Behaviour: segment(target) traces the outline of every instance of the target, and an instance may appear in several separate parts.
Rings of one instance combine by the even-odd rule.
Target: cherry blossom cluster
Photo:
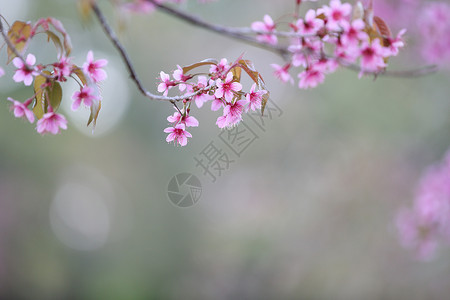
[[[366,73],[376,74],[384,71],[387,66],[387,61],[390,57],[395,56],[404,45],[402,37],[406,30],[401,30],[394,38],[391,34],[390,30],[382,19],[371,14],[370,8],[363,8],[362,4],[358,3],[354,6],[348,3],[343,3],[339,0],[332,0],[329,4],[316,9],[309,9],[303,18],[296,18],[289,23],[289,30],[283,32],[277,31],[278,26],[286,23],[285,21],[275,22],[269,15],[265,15],[263,21],[252,22],[251,28],[257,35],[257,39],[261,42],[273,45],[279,44],[279,35],[288,37],[288,48],[291,59],[284,65],[272,64],[276,76],[284,82],[295,82],[290,73],[293,68],[300,68],[298,75],[298,87],[302,89],[314,88],[325,80],[325,75],[334,72],[341,65],[351,65],[358,64],[361,70],[360,76]],[[297,1],[299,6],[301,1]]]
[[[261,77],[253,68],[249,61],[239,60],[233,63],[230,63],[224,58],[217,62],[210,60],[205,61],[183,68],[178,66],[171,76],[162,71],[160,73],[160,82],[158,86],[158,91],[167,97],[169,90],[176,88],[181,94],[185,98],[181,109],[175,106],[176,110],[173,115],[166,118],[171,125],[164,130],[168,134],[166,141],[171,142],[184,147],[187,143],[187,138],[192,137],[191,133],[187,131],[187,127],[196,127],[200,124],[197,119],[191,115],[191,106],[193,102],[199,108],[203,107],[207,102],[211,103],[210,108],[213,112],[221,110],[221,115],[217,118],[216,125],[220,128],[229,128],[238,124],[242,119],[242,115],[250,110],[255,111],[263,108],[268,98],[268,92],[264,88],[264,84]],[[242,70],[248,73],[254,82],[249,91],[244,93],[242,84],[240,82],[240,74]],[[205,65],[210,65],[209,72],[189,74],[190,70]]]
[[[57,113],[63,94],[61,84],[71,78],[79,84],[79,90],[73,92],[71,110],[76,111],[82,105],[91,109],[91,116],[89,122],[95,122],[100,108],[101,96],[99,92],[98,84],[107,78],[107,73],[102,69],[108,64],[105,59],[95,60],[92,50],[88,52],[86,60],[80,68],[72,62],[70,38],[61,23],[54,18],[40,19],[33,27],[30,23],[16,21],[8,31],[7,37],[16,52],[8,47],[9,58],[16,69],[13,76],[15,82],[34,87],[34,92],[31,97],[23,101],[19,101],[10,97],[6,98],[11,104],[11,108],[16,118],[24,118],[32,124],[37,119],[36,131],[41,134],[58,134],[61,129],[67,129],[67,121],[64,115]],[[47,34],[49,40],[53,41],[58,51],[57,59],[54,63],[38,64],[34,54],[30,53],[24,56],[27,47],[32,38],[38,34]],[[58,33],[64,38],[62,43]],[[0,74],[5,74],[2,68]],[[55,31],[51,31],[51,24]]]
[[[396,222],[401,242],[405,247],[413,249],[419,259],[427,260],[433,257],[441,240],[450,241],[450,151],[441,164],[431,167],[423,176],[419,184],[413,204],[412,208],[404,208],[398,213]]]
[[[425,6],[420,15],[418,20],[422,47],[422,55],[428,62],[444,64],[445,63],[449,64],[450,60],[450,4],[442,2],[432,2]]]

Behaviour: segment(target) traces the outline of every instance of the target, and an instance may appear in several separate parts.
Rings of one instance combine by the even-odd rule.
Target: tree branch
[[[194,26],[198,27],[232,38],[245,42],[253,46],[268,50],[281,56],[285,61],[289,61],[290,57],[293,54],[285,47],[276,45],[272,45],[259,41],[255,38],[247,35],[263,33],[254,31],[250,28],[235,28],[209,23],[195,16],[193,16],[175,8],[158,2],[154,0],[145,0],[150,3],[151,3],[160,10],[174,17],[184,21]],[[411,78],[427,75],[435,72],[439,69],[435,64],[414,69],[399,71],[369,72],[365,72],[365,74],[371,74],[378,76],[398,77]],[[306,37],[295,33],[273,31],[275,32],[266,33],[287,37]],[[345,63],[341,63],[341,66],[345,67],[351,70],[359,72],[363,71],[358,65]]]
[[[122,45],[114,31],[111,27],[107,22],[105,17],[100,9],[97,4],[93,0],[92,8],[100,24],[104,31],[115,47],[118,51],[127,68],[131,78],[135,83],[138,89],[143,95],[152,100],[166,101],[170,102],[175,105],[175,102],[189,98],[190,98],[202,92],[201,90],[194,93],[182,96],[168,97],[154,94],[150,92],[144,87],[139,78],[124,46]]]
[[[3,22],[0,16],[0,32],[7,46],[15,55],[17,57],[21,60],[26,68],[31,70],[25,59],[19,52],[16,48],[14,44],[13,44],[8,36],[4,31]],[[46,79],[53,80],[53,77],[40,71],[34,70],[36,71],[42,76],[46,78]]]
[[[289,56],[290,52],[284,47],[262,43],[253,37],[246,35],[249,34],[254,34],[255,32],[248,28],[236,28],[228,27],[216,24],[212,24],[205,21],[195,16],[186,13],[182,11],[177,9],[158,2],[154,0],[146,0],[154,5],[160,10],[164,12],[188,23],[194,26],[198,27],[235,39],[242,41],[253,46],[261,48],[275,53],[285,58]]]

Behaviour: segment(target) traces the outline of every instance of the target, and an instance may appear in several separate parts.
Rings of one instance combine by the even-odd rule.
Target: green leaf
[[[46,94],[50,103],[50,104],[52,108],[55,113],[58,109],[60,105],[62,98],[63,94],[61,86],[58,82],[53,82],[50,86],[46,88]]]
[[[48,110],[48,104],[50,104],[54,112],[58,111],[62,98],[63,94],[61,86],[58,82],[51,82],[47,87],[47,79],[43,76],[39,75],[35,77],[34,85],[35,95],[35,101],[33,111],[37,118],[41,119]]]
[[[45,88],[46,87],[42,88],[42,85],[46,83],[47,79],[43,76],[39,75],[35,77],[34,85],[35,97],[35,101],[33,109],[33,111],[35,115],[38,119],[41,119],[43,115],[44,115],[46,111],[45,98],[44,92]]]

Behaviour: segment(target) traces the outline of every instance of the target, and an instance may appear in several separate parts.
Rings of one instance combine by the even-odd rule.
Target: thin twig
[[[430,75],[428,74],[436,73],[439,69],[437,65],[428,65],[420,68],[415,69],[411,70],[403,70],[394,71],[396,70],[385,71],[382,75],[390,77],[407,78],[415,78],[421,76]]]
[[[17,57],[22,61],[25,67],[26,68],[31,71],[35,71],[39,73],[39,74],[47,79],[51,80],[55,79],[52,76],[32,68],[28,65],[25,59],[19,52],[8,36],[4,31],[3,23],[0,17],[0,32],[5,42],[8,47],[14,54]]]
[[[179,19],[198,27],[200,27],[216,33],[236,39],[245,42],[249,44],[275,53],[284,57],[291,55],[285,47],[281,47],[277,45],[273,45],[265,43],[262,43],[253,37],[246,35],[247,34],[255,33],[251,29],[245,28],[233,28],[216,24],[212,24],[205,21],[195,16],[186,13],[182,11],[164,4],[157,3],[157,1],[153,0],[145,0],[151,3],[157,7],[162,11]]]
[[[127,68],[131,78],[135,83],[138,89],[143,95],[152,100],[166,101],[170,102],[175,105],[175,102],[186,99],[190,98],[202,92],[202,90],[196,92],[191,94],[181,96],[169,97],[154,94],[150,92],[145,88],[141,82],[127,53],[124,47],[111,27],[106,20],[106,19],[102,12],[95,2],[92,3],[92,8],[104,31],[115,47],[119,52]]]
[[[438,65],[429,65],[414,69],[404,70],[395,70],[373,71],[363,71],[359,65],[354,64],[343,61],[345,60],[337,59],[338,63],[342,66],[346,68],[357,72],[361,72],[361,71],[365,74],[373,75],[377,76],[403,78],[414,78],[427,75],[434,73],[438,71]]]
[[[18,57],[22,60],[25,65],[27,65],[25,60],[18,51],[7,35],[4,31],[3,24],[2,20],[0,18],[0,28],[1,34],[3,37],[9,49]]]

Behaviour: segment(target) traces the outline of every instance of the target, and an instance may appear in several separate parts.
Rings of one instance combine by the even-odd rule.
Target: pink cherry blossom
[[[319,69],[320,68],[314,65],[313,65],[297,75],[300,80],[298,86],[299,88],[304,89],[313,88],[324,81],[325,79],[325,74],[323,70]]]
[[[26,117],[30,123],[34,122],[35,117],[33,113],[28,107],[28,105],[34,100],[32,99],[27,100],[23,103],[15,100],[9,97],[8,96],[7,100],[12,102],[12,104],[11,108],[14,112],[14,116],[17,118],[22,118]]]
[[[307,11],[307,12],[304,20],[300,19],[296,22],[295,26],[298,32],[299,33],[303,35],[315,35],[318,31],[318,30],[322,28],[324,24],[323,20],[316,18],[316,11],[311,9]]]
[[[242,89],[242,85],[238,82],[234,82],[233,79],[233,73],[229,72],[226,77],[225,81],[223,82],[220,78],[216,80],[216,84],[217,88],[214,94],[216,98],[220,98],[225,97],[225,101],[231,102],[234,96],[235,92],[241,91]]]
[[[288,47],[288,50],[294,53],[292,60],[292,65],[295,67],[301,66],[306,67],[311,63],[318,60],[321,55],[320,51],[322,50],[323,44],[320,40],[314,40],[304,38],[301,45],[292,45]]]
[[[246,104],[246,100],[240,100],[233,103],[227,103],[227,104],[224,109],[223,114],[222,116],[217,119],[216,124],[217,124],[219,128],[230,127],[231,127],[238,124],[242,119],[242,114],[244,110],[244,105]]]
[[[17,57],[15,57],[12,61],[16,68],[18,68],[15,73],[12,79],[16,82],[24,82],[24,85],[29,86],[32,84],[33,80],[33,76],[35,76],[38,74],[35,70],[34,65],[36,63],[36,59],[34,55],[30,53],[31,54],[28,54],[24,64],[21,58]]]
[[[445,65],[448,67],[450,60],[450,4],[442,1],[437,2],[429,2],[421,8],[420,12],[416,18],[417,19],[417,26],[421,35],[420,39],[422,47],[421,52],[422,56],[427,62],[441,65]]]
[[[185,82],[191,78],[191,76],[187,76],[183,73],[183,69],[178,65],[177,66],[177,71],[176,69],[173,73],[173,77],[175,80],[180,82],[178,85],[180,91],[184,91],[186,88],[186,84],[183,82]]]
[[[313,65],[316,69],[321,71],[326,74],[329,74],[335,72],[339,66],[339,63],[333,58],[328,58],[324,57],[322,58],[313,64]]]
[[[255,91],[256,87],[256,83],[254,83],[251,88],[250,92],[246,94],[246,100],[248,105],[247,110],[247,112],[250,108],[253,112],[254,111],[261,108],[262,103],[263,95],[267,94],[267,90],[263,90]]]
[[[360,56],[360,48],[358,44],[357,44],[350,43],[345,45],[341,44],[337,44],[334,51],[334,56],[344,64],[349,63],[347,64],[355,63],[356,61]]]
[[[337,31],[344,27],[346,22],[347,24],[352,10],[352,6],[348,3],[342,4],[340,0],[331,0],[330,6],[324,6],[321,11],[325,14],[327,22],[326,23],[326,27],[330,30]]]
[[[376,72],[387,66],[384,61],[385,51],[381,45],[379,39],[374,39],[371,43],[367,41],[363,42],[360,48],[361,62],[361,66],[362,72],[368,71],[369,72]]]
[[[139,13],[146,14],[150,13],[154,11],[154,4],[151,3],[145,0],[135,0],[132,2],[126,3],[121,5],[121,8],[127,11],[135,13]]]
[[[185,124],[180,123],[176,125],[174,126],[176,127],[169,127],[165,129],[164,130],[165,133],[169,133],[169,134],[165,140],[169,143],[173,141],[177,144],[181,146],[185,146],[187,143],[187,138],[193,137],[192,136],[189,132],[185,130]]]
[[[37,125],[36,129],[38,133],[42,134],[42,135],[46,133],[57,134],[60,132],[60,129],[66,130],[67,128],[67,121],[63,115],[51,111],[46,113],[45,113],[42,118],[37,121]]]
[[[102,69],[101,68],[105,67],[108,63],[109,62],[105,59],[101,59],[94,61],[94,56],[92,51],[89,51],[87,55],[87,59],[86,61],[83,65],[83,71],[90,76],[91,79],[96,83],[97,83],[106,79],[107,77],[107,73]]]
[[[396,218],[396,224],[399,234],[400,242],[402,246],[413,250],[417,259],[422,260],[429,260],[433,258],[437,249],[439,236],[435,226],[428,224],[416,214],[412,211],[406,209],[399,212]]]
[[[374,0],[373,3],[373,10],[377,16],[381,17],[384,20],[389,24],[391,28],[400,28],[404,27],[411,28],[417,26],[417,13],[423,10],[420,6],[421,2],[431,3],[427,1],[415,0]],[[366,0],[367,4],[368,0]]]
[[[164,96],[167,96],[169,89],[170,89],[175,85],[173,81],[170,80],[170,75],[166,74],[165,72],[161,71],[160,74],[161,82],[158,86],[157,90],[159,91],[157,92],[162,92]]]
[[[277,44],[278,40],[277,41],[277,36],[273,34],[271,34],[275,29],[276,27],[272,19],[269,15],[265,15],[263,19],[264,21],[265,22],[257,21],[252,23],[251,26],[252,30],[259,32],[257,36],[257,38],[259,41],[274,45]],[[262,32],[264,33],[259,33]]]
[[[75,91],[72,97],[72,99],[75,101],[72,103],[72,107],[71,107],[73,111],[77,110],[82,102],[88,107],[91,107],[94,101],[96,100],[100,100],[98,96],[97,96],[92,88],[88,86],[84,86],[82,87],[81,87],[80,91]]]
[[[211,109],[212,111],[216,111],[223,107],[224,107],[224,101],[222,99],[218,98],[214,98],[212,102],[211,103]]]
[[[308,65],[307,56],[305,52],[304,50],[303,52],[303,45],[301,44],[293,44],[295,45],[290,45],[288,48],[289,51],[293,53],[292,60],[292,66],[296,67],[303,66],[301,67],[305,67]]]
[[[204,76],[199,76],[198,79],[197,85],[194,86],[194,88],[189,89],[189,92],[200,91],[198,90],[203,90],[205,91],[201,93],[194,96],[193,95],[193,99],[198,108],[201,108],[205,102],[215,99],[215,97],[211,95],[209,95],[207,87],[209,86],[208,81],[208,79]]]
[[[399,49],[403,47],[404,47],[404,42],[402,38],[402,37],[406,31],[406,29],[402,29],[397,35],[395,38],[389,37],[388,37],[384,39],[385,43],[387,43],[386,48],[386,55],[389,56],[395,56],[399,53]]]
[[[216,65],[212,65],[209,70],[210,73],[216,73],[218,77],[221,77],[223,73],[227,70],[228,70],[229,66],[228,62],[226,58],[222,58],[218,64]]]
[[[442,163],[431,167],[423,176],[419,183],[413,205],[412,209],[401,209],[396,220],[401,242],[404,247],[413,249],[419,259],[429,259],[433,257],[440,240],[444,240],[450,243],[450,151]]]
[[[187,115],[182,116],[178,111],[172,115],[168,117],[167,118],[168,121],[174,125],[175,125],[179,123],[183,124],[187,127],[197,127],[199,124],[198,120],[194,117],[186,114]]]
[[[271,64],[271,67],[275,69],[274,73],[275,77],[286,83],[289,82],[293,85],[294,81],[290,74],[288,72],[291,66],[290,64],[287,64],[283,66],[281,66],[277,64]]]
[[[73,64],[70,63],[70,58],[65,58],[67,57],[63,56],[59,59],[59,61],[53,64],[55,77],[60,81],[66,81],[65,77],[71,75],[72,71]]]
[[[4,69],[0,67],[0,77],[4,76],[5,74],[5,73]]]
[[[359,42],[368,38],[366,33],[363,30],[365,29],[365,25],[364,21],[360,19],[355,19],[357,20],[354,20],[350,23],[344,23],[342,27],[343,27],[343,33],[341,39],[342,44],[346,46],[350,45],[348,44],[355,45],[359,43]]]

